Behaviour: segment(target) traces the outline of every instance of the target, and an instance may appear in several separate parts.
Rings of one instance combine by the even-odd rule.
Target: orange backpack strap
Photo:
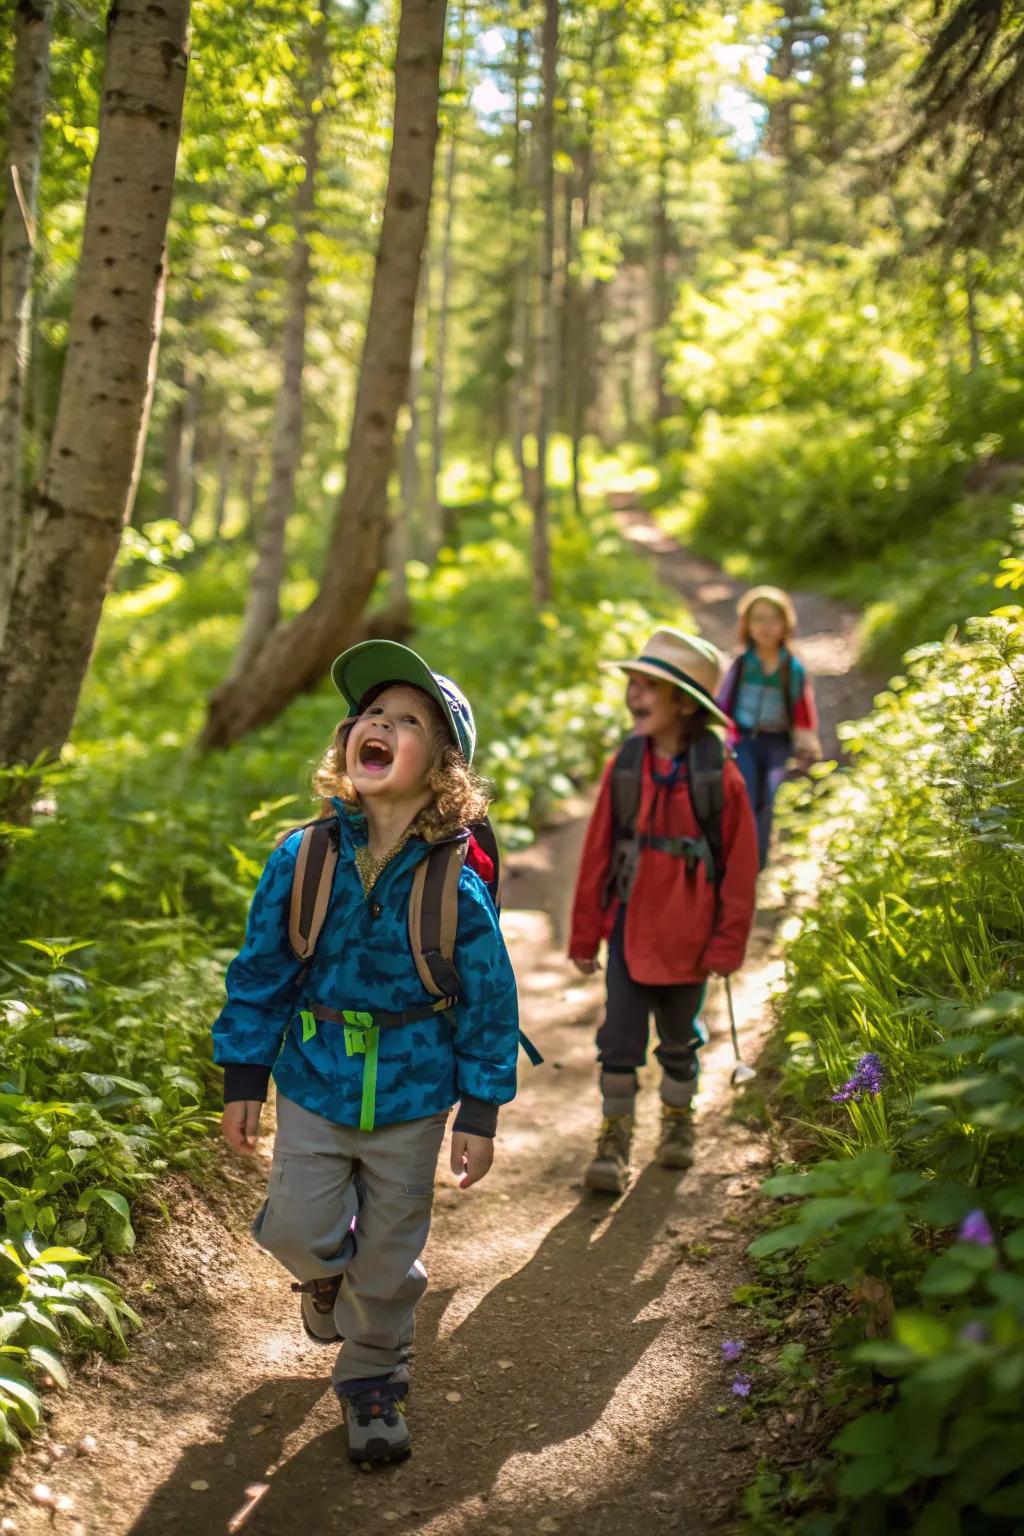
[[[410,946],[420,980],[431,995],[456,999],[462,985],[454,964],[458,919],[458,887],[468,848],[468,836],[434,846],[416,867],[410,897],[408,922]]]
[[[305,961],[312,957],[326,916],[338,855],[338,835],[336,818],[317,819],[305,827],[299,847],[293,878],[289,913],[288,936],[290,945],[297,959]]]

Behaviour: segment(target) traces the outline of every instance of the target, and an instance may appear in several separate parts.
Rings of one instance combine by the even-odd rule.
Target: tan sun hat
[[[670,628],[661,628],[651,636],[638,657],[600,664],[603,669],[642,673],[668,681],[692,697],[720,722],[728,726],[730,721],[715,702],[715,694],[720,682],[722,670],[722,657],[716,647],[708,641]]]

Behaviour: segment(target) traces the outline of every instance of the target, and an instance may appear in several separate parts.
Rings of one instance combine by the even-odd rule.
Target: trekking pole
[[[724,979],[727,1000],[731,1035],[735,1058],[735,1064],[731,1077],[732,1086],[738,1086],[752,1081],[757,1075],[756,1070],[744,1062],[740,1053],[731,983],[731,978],[727,975]]]

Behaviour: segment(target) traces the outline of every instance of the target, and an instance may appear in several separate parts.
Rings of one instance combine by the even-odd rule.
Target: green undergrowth
[[[220,1076],[211,1067],[207,1034],[221,999],[223,968],[237,946],[255,879],[279,831],[314,814],[309,777],[339,718],[339,700],[328,682],[295,702],[283,717],[228,751],[201,759],[192,748],[207,696],[229,665],[247,578],[247,555],[239,544],[188,553],[166,524],[127,540],[117,592],[109,599],[75,730],[61,766],[46,776],[32,829],[15,843],[4,880],[0,941],[0,1203],[0,1438],[11,1444],[39,1421],[39,1381],[64,1384],[62,1357],[98,1344],[118,1351],[135,1316],[104,1275],[105,1259],[134,1245],[133,1210],[142,1199],[159,1210],[159,1178],[170,1169],[201,1170],[216,1119]],[[497,785],[496,820],[508,846],[527,842],[554,802],[590,778],[622,726],[621,684],[598,668],[599,660],[628,653],[654,621],[682,617],[641,558],[625,548],[607,514],[592,508],[583,524],[557,508],[553,528],[554,602],[538,615],[529,597],[529,515],[507,493],[491,494],[463,476],[459,549],[443,551],[435,571],[413,567],[414,644],[465,687],[478,717],[481,768]],[[310,600],[319,531],[300,522],[284,597],[289,610]]]
[[[822,1407],[823,1382],[842,1385],[845,1424],[824,1412],[827,1435],[810,1438],[797,1469],[763,1468],[747,1499],[748,1531],[911,1532],[916,1536],[1008,1536],[1024,1518],[1024,1083],[1024,609],[1008,607],[965,625],[957,641],[918,647],[867,718],[844,729],[853,767],[826,777],[792,810],[793,836],[828,840],[819,896],[787,951],[787,979],[773,1051],[782,1075],[773,1108],[787,1125],[799,1164],[783,1169],[764,1186],[777,1203],[774,1218],[751,1248],[770,1291],[781,1267],[803,1301],[828,1292],[846,1299],[829,1307],[838,1324],[811,1393]]]
[[[1021,494],[1024,478],[1017,470],[1006,474],[1006,489],[982,494],[966,492],[947,477],[939,477],[943,492],[927,519],[904,517],[881,492],[866,487],[865,501],[874,495],[884,503],[870,533],[850,551],[835,534],[829,514],[803,494],[793,512],[806,522],[785,529],[780,510],[793,487],[774,483],[771,466],[756,455],[742,458],[738,439],[735,466],[726,474],[714,460],[685,461],[696,482],[681,490],[677,471],[671,471],[644,499],[665,530],[703,555],[717,560],[737,579],[754,584],[768,582],[826,593],[862,611],[860,663],[874,669],[893,667],[912,645],[940,637],[975,613],[987,611],[998,599],[993,574],[1002,559],[1018,553],[1024,541],[1024,516],[1013,496]],[[796,452],[805,424],[789,422],[792,438],[771,438],[771,452],[787,460]],[[749,502],[748,474],[767,503],[758,520],[744,525],[741,509]],[[822,465],[821,481],[845,473],[839,465]],[[800,528],[820,528],[824,540],[805,540]],[[780,508],[779,524],[773,531],[768,507]]]

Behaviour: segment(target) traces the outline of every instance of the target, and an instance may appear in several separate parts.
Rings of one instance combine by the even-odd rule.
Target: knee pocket
[[[353,1186],[331,1181],[325,1184],[322,1158],[288,1155],[274,1160],[269,1177],[267,1198],[254,1219],[251,1230],[255,1240],[288,1268],[308,1270],[310,1260],[340,1270],[350,1261],[354,1252],[354,1238],[351,1228],[358,1206]]]

